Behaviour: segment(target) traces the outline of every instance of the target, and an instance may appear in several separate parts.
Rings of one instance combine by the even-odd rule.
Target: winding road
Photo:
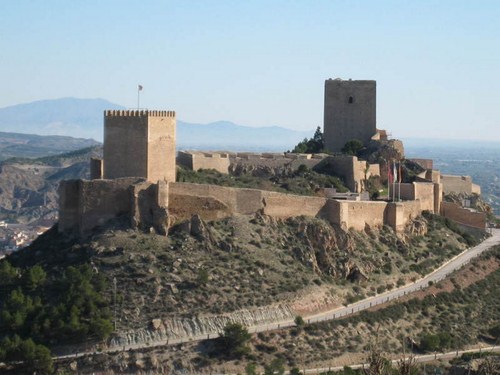
[[[491,229],[491,236],[477,246],[466,250],[443,264],[437,269],[431,273],[413,283],[357,302],[343,307],[339,307],[328,311],[304,317],[304,320],[310,323],[329,320],[347,316],[369,308],[373,306],[382,304],[423,289],[433,283],[440,281],[453,272],[468,263],[483,252],[500,243],[500,229]],[[128,350],[170,345],[216,338],[220,335],[214,332],[208,335],[191,336],[140,344],[133,344],[104,348],[102,352],[110,353]],[[290,319],[278,322],[247,327],[250,333],[260,332],[294,326],[295,324],[293,319]],[[94,353],[94,351],[87,351],[66,355],[54,357],[56,359],[74,358]]]

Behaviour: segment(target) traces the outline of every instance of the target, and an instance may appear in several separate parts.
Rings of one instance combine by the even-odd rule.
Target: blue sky
[[[0,81],[4,90],[0,100],[0,107],[37,100],[65,97],[102,98],[130,107],[136,106],[136,85],[142,83],[141,106],[157,109],[174,109],[183,121],[205,123],[221,119],[251,126],[276,125],[303,130],[322,125],[324,80],[330,78],[377,79],[377,127],[389,130],[394,137],[426,137],[500,140],[500,1],[319,1],[196,1],[30,0],[2,0],[0,14]]]

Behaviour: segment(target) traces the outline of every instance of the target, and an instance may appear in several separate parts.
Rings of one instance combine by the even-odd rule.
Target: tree
[[[7,260],[3,260],[5,261],[0,262],[0,286],[10,285],[15,283],[19,276],[19,270],[16,268],[11,266],[11,265]]]
[[[21,361],[26,373],[51,374],[53,371],[53,363],[50,351],[47,347],[34,343],[32,339],[23,340],[17,335],[15,335],[11,338],[5,337],[0,344],[0,361],[6,360],[13,361]]]
[[[342,152],[349,155],[357,155],[359,151],[363,148],[363,144],[360,140],[356,139],[351,139],[353,140],[348,141],[341,150],[341,152]]]
[[[249,349],[246,344],[250,340],[251,336],[248,331],[245,327],[238,323],[228,323],[224,328],[224,330],[221,336],[223,347],[230,355],[238,357],[248,353]]]
[[[29,372],[32,373],[49,374],[53,372],[53,364],[50,351],[46,346],[40,345],[35,344],[31,339],[27,339],[21,343],[21,350],[23,354],[23,358],[21,359],[25,362],[24,364]]]
[[[23,283],[28,291],[33,291],[44,284],[46,280],[46,274],[42,267],[38,265],[35,265],[24,272],[23,277]]]
[[[312,138],[308,139],[306,138],[302,141],[297,144],[292,151],[292,153],[317,153],[321,152],[324,148],[324,139],[323,134],[320,127],[318,126]]]
[[[303,317],[299,315],[295,317],[294,322],[297,327],[303,327],[305,324],[305,322],[303,318],[301,318]]]

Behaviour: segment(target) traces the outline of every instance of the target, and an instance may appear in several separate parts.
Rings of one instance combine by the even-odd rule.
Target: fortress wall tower
[[[330,79],[325,81],[324,125],[324,132],[325,146],[328,151],[339,152],[347,142],[353,139],[357,139],[367,144],[376,133],[376,81],[372,80],[353,80]]]
[[[174,111],[128,110],[107,110],[104,114],[103,178],[112,179],[124,177],[142,177],[152,182],[163,181],[174,182],[176,176],[175,153],[175,135],[176,119]]]

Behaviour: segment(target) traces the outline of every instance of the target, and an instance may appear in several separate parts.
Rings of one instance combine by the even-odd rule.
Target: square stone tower
[[[128,110],[106,110],[104,114],[103,179],[112,179],[126,177],[142,177],[152,182],[162,181],[175,182],[176,176],[176,161],[175,138],[176,119],[174,111]]]
[[[352,80],[330,79],[325,81],[324,127],[325,148],[330,151],[335,152],[339,152],[347,142],[353,139],[357,139],[367,144],[376,132],[376,81],[372,80]]]

